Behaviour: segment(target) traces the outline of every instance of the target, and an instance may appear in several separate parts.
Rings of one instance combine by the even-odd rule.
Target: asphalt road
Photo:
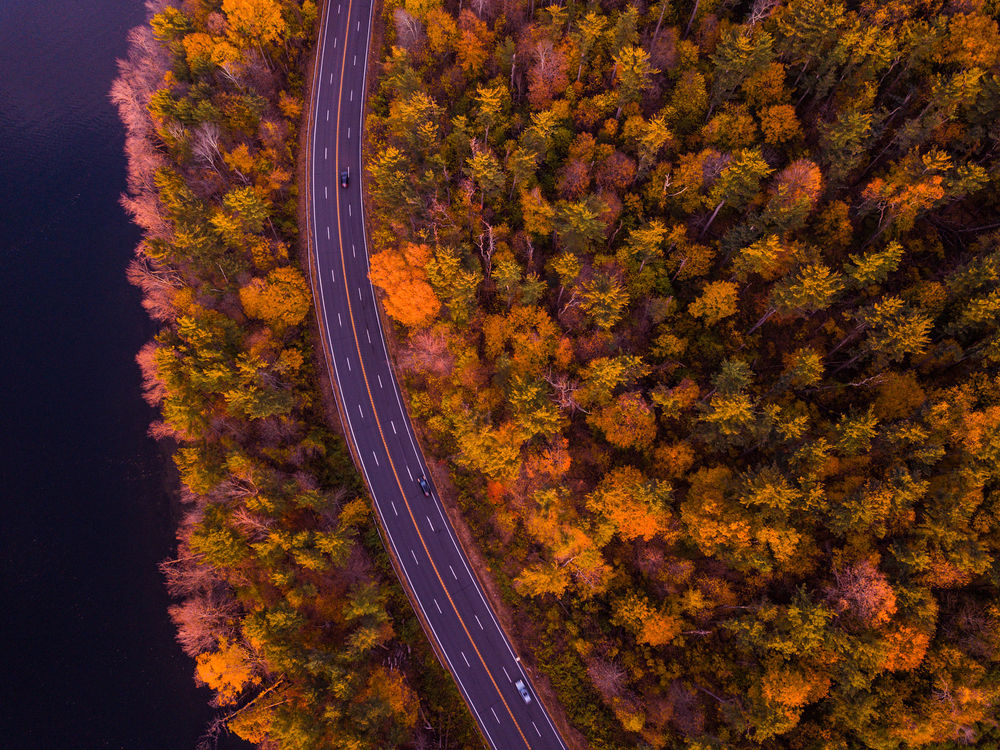
[[[490,746],[498,750],[562,750],[566,748],[490,607],[447,520],[435,490],[426,498],[415,480],[426,473],[425,462],[418,447],[391,368],[370,280],[360,187],[362,116],[372,8],[365,0],[329,0],[320,35],[313,107],[311,173],[313,247],[315,252],[317,305],[327,336],[325,344],[349,437],[387,534],[386,540],[429,631]],[[530,691],[531,703],[526,703],[514,685],[522,679]],[[340,187],[340,172],[349,171],[349,187]]]

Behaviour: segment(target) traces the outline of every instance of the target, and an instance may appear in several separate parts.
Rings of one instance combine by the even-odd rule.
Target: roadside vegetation
[[[430,650],[382,549],[370,508],[343,441],[328,428],[319,383],[311,299],[297,222],[297,155],[305,101],[306,56],[314,40],[318,11],[312,0],[149,1],[150,24],[131,31],[129,51],[111,93],[127,129],[128,191],[121,201],[144,234],[128,272],[160,332],[139,354],[147,400],[161,411],[151,433],[173,444],[184,512],[178,533],[178,556],[162,564],[168,587],[179,601],[170,609],[183,650],[194,659],[196,681],[211,688],[219,714],[203,740],[207,748],[226,730],[264,748],[298,749],[474,746],[479,740],[458,694]]]
[[[984,1],[703,0],[538,4],[531,0],[389,0],[379,87],[368,122],[374,280],[398,329],[400,370],[425,443],[448,470],[520,625],[519,633],[591,748],[902,748],[995,747],[1000,688],[1000,194],[1000,38],[997,3]]]

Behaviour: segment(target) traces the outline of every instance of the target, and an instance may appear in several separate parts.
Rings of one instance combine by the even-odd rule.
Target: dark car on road
[[[421,475],[417,480],[419,486],[425,496],[430,497],[431,495],[431,488],[425,476]]]
[[[340,172],[340,184],[342,188],[347,188],[349,184],[349,179],[350,175],[348,169]]]

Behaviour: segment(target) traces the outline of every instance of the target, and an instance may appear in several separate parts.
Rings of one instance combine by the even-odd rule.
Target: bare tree
[[[166,394],[165,386],[158,376],[155,364],[155,355],[159,345],[154,341],[148,341],[139,351],[136,356],[136,361],[139,366],[142,377],[143,399],[152,406],[156,406],[162,402]]]
[[[239,506],[232,513],[231,520],[234,526],[246,536],[249,541],[257,542],[266,538],[274,526],[274,520],[254,513],[244,506]]]
[[[576,400],[575,395],[579,388],[579,383],[571,380],[566,375],[554,375],[550,372],[545,378],[546,382],[554,389],[555,393],[556,401],[560,408],[571,414],[577,411],[588,413]]]
[[[215,122],[207,121],[199,124],[192,135],[191,140],[192,151],[197,158],[215,171],[219,171],[216,165],[216,159],[221,160],[219,141],[222,132]]]
[[[423,27],[419,20],[403,8],[399,7],[394,10],[393,15],[399,44],[409,52],[414,53],[422,46],[425,36]]]
[[[152,319],[160,321],[175,320],[177,312],[173,304],[173,294],[183,286],[183,281],[176,270],[159,265],[143,252],[143,245],[139,245],[135,256],[127,268],[126,274],[128,281],[143,292],[142,304]]]
[[[588,659],[587,664],[587,673],[595,687],[605,700],[609,702],[622,695],[624,691],[626,674],[623,668],[614,661],[610,661],[603,659]]]
[[[834,570],[834,579],[835,585],[827,588],[827,596],[836,610],[843,612],[848,611],[864,623],[870,625],[878,625],[889,621],[897,609],[895,593],[886,576],[872,559],[866,558],[849,563],[836,566]]]
[[[454,357],[448,348],[448,340],[444,335],[431,329],[417,331],[411,337],[408,345],[401,354],[401,364],[405,369],[415,372],[429,374],[439,377],[444,377],[451,373],[454,363]]]
[[[751,12],[747,21],[747,25],[751,27],[770,17],[774,10],[779,5],[779,0],[755,0]]]
[[[192,657],[214,648],[220,636],[235,634],[239,606],[230,593],[218,587],[211,590],[192,595],[180,603],[169,608],[168,612],[177,629],[177,640],[184,652]]]

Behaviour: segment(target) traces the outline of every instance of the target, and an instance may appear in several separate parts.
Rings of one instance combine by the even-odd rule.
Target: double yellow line
[[[340,201],[336,202],[338,238],[340,249],[343,280],[352,332],[356,345],[359,363],[375,421],[381,439],[394,477],[421,544],[433,570],[466,635],[524,743],[530,750],[531,745],[518,723],[493,674],[487,665],[450,594],[438,569],[434,562],[409,503],[390,451],[378,415],[367,376],[353,314],[350,291],[347,282],[346,259],[342,234]],[[342,64],[338,92],[335,134],[335,178],[339,180],[340,128],[342,95],[353,0],[349,0],[346,29],[343,43]],[[362,211],[360,221],[364,221],[364,216]],[[357,179],[361,178],[360,172]]]

